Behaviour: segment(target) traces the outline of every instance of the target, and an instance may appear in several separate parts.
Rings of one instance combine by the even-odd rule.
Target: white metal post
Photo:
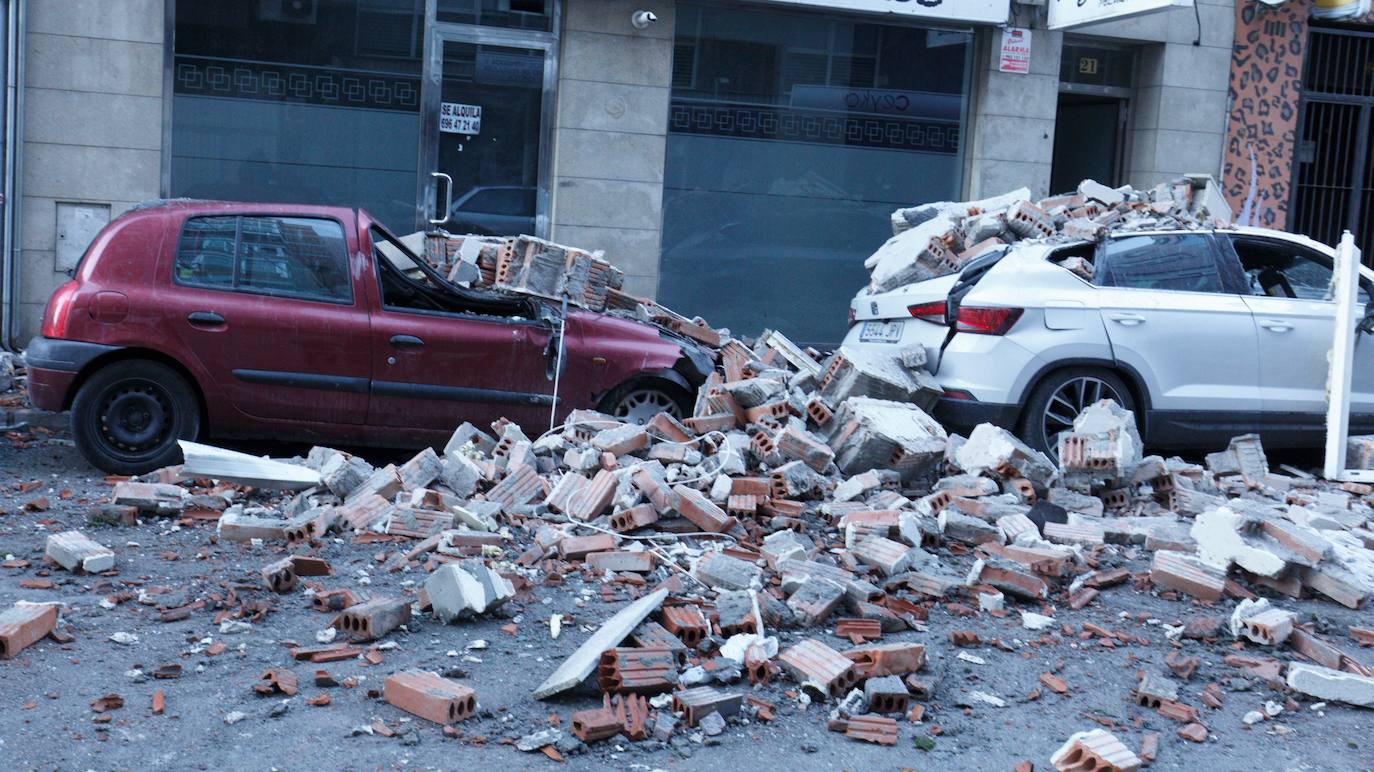
[[[1324,476],[1332,480],[1374,480],[1374,470],[1346,470],[1347,440],[1356,328],[1363,314],[1357,303],[1359,284],[1360,250],[1355,246],[1352,234],[1347,230],[1343,235],[1336,250],[1332,286],[1336,307],[1332,349],[1330,353],[1327,389],[1328,402]]]

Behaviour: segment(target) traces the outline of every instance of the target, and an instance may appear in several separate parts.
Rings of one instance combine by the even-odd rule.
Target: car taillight
[[[1008,307],[969,307],[961,306],[957,312],[956,331],[976,334],[1003,335],[1011,328],[1023,313],[1023,309]]]
[[[907,306],[908,313],[914,318],[940,325],[945,324],[946,306],[945,300]]]
[[[80,286],[77,281],[72,280],[65,283],[54,292],[46,307],[40,334],[45,338],[56,339],[66,338],[71,307],[76,293]]]

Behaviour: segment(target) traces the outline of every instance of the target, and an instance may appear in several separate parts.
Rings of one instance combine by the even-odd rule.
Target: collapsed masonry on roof
[[[863,294],[888,292],[905,285],[961,271],[973,259],[1021,240],[1044,240],[1063,243],[1100,240],[1109,232],[1224,227],[1230,223],[1230,211],[1215,182],[1209,175],[1191,175],[1138,192],[1127,185],[1115,189],[1086,179],[1075,193],[1031,201],[1029,189],[1023,188],[1000,196],[976,201],[932,203],[898,210],[891,215],[893,236],[864,262],[872,280]],[[1080,271],[1082,266],[1065,266]]]

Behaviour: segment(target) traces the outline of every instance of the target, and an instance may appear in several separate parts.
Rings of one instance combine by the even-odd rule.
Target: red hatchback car
[[[76,446],[93,465],[110,473],[139,474],[178,461],[177,438],[216,437],[263,438],[405,447],[441,444],[459,422],[487,423],[503,416],[539,431],[574,408],[593,408],[641,422],[660,411],[689,416],[693,395],[713,366],[713,352],[662,328],[606,314],[570,309],[564,320],[559,304],[530,296],[466,289],[445,280],[364,212],[350,208],[177,200],[144,204],[114,220],[93,240],[70,281],[57,290],[46,307],[41,334],[26,349],[31,401],[44,410],[71,410]],[[562,367],[555,396],[555,364]]]

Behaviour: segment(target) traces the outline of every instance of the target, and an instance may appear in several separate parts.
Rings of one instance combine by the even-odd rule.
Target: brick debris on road
[[[511,769],[536,763],[651,768],[728,764],[985,769],[1275,768],[1342,759],[1342,767],[1369,766],[1362,709],[1374,706],[1373,625],[1361,609],[1374,588],[1374,487],[1325,481],[1294,467],[1272,468],[1257,436],[1243,436],[1199,461],[1145,455],[1132,413],[1107,400],[1087,409],[1059,440],[1057,462],[988,423],[959,437],[928,415],[939,394],[919,349],[883,355],[843,348],[824,356],[769,333],[750,343],[644,302],[623,308],[715,346],[719,365],[683,421],[661,413],[641,427],[590,411],[574,411],[547,433],[509,423],[458,427],[446,447],[407,455],[318,447],[276,460],[188,444],[185,463],[137,478],[91,477],[62,432],[31,424],[9,427],[0,446],[0,756],[38,767],[186,768],[240,759],[244,766],[298,766],[324,751],[332,767],[439,766],[467,760]],[[894,231],[941,230],[898,259],[890,241],[873,265],[875,289],[957,269],[990,239],[1098,237],[1108,228],[1205,221],[1184,184],[1125,194],[1088,186],[1073,198],[895,214]],[[496,258],[527,260],[524,268],[477,262],[517,290],[557,295],[566,279],[528,265],[551,251],[526,240],[522,252],[493,241]],[[1352,438],[1352,459],[1374,456],[1374,438]],[[20,410],[23,398],[12,388],[0,405]]]

